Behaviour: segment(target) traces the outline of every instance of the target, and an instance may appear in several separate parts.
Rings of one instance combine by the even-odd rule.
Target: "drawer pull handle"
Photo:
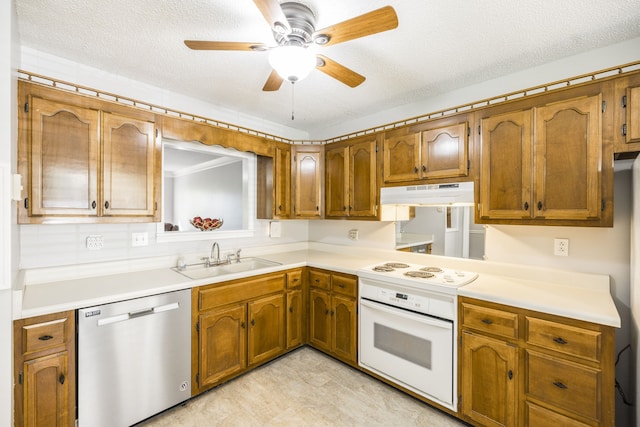
[[[494,324],[492,323],[494,322],[490,319],[482,319],[482,322],[488,325]]]
[[[345,288],[345,285],[343,284],[338,284],[338,287],[343,288]]]
[[[563,383],[558,381],[554,382],[553,381],[553,385],[561,389],[565,389],[569,388]]]
[[[47,341],[54,338],[52,337],[54,336],[48,335],[44,335],[38,338],[38,339],[43,341]]]
[[[65,378],[64,374],[60,374],[59,379],[58,379],[60,384],[64,384],[65,380]]]
[[[558,338],[554,338],[553,341],[559,344],[564,345],[568,343],[567,341],[560,337],[556,337]]]

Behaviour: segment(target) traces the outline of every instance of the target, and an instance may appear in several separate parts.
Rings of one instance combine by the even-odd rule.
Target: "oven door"
[[[364,299],[360,299],[359,324],[359,362],[360,366],[451,409],[453,409],[453,322],[392,307]]]

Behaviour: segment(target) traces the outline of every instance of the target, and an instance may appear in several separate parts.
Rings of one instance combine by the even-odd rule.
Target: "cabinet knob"
[[[242,322],[241,324],[241,328],[244,328],[242,329],[246,328],[246,326],[245,322]]]
[[[105,209],[109,209],[109,202],[107,201],[105,201]]]
[[[47,341],[54,338],[52,337],[54,336],[48,335],[44,335],[38,338],[38,339],[43,341]]]
[[[252,326],[255,326],[255,319],[252,319],[250,323],[251,323]]]
[[[426,172],[426,166],[424,165],[422,165],[422,171],[425,172]]]
[[[330,313],[331,315],[332,317],[334,315],[334,311],[332,309]]]
[[[542,210],[543,206],[542,202],[540,201],[538,201],[537,206],[538,210]]]
[[[60,374],[59,378],[58,379],[58,380],[60,384],[64,384],[65,380],[65,378],[64,374]]]
[[[341,288],[345,288],[345,285],[340,283],[341,284],[336,285]]]
[[[279,205],[278,208],[281,212],[282,209],[282,205]]]
[[[292,313],[293,313],[294,309],[293,311],[293,307],[289,307],[289,312]]]
[[[347,207],[345,206],[343,206],[343,211],[346,211],[347,209]]]
[[[325,311],[325,315],[328,315],[329,314],[329,310],[327,308]]]
[[[525,202],[524,205],[524,209],[527,210],[529,209],[529,205],[528,202]]]
[[[319,206],[316,206],[316,211],[319,211]]]
[[[564,345],[568,343],[568,342],[561,337],[557,337],[553,339],[553,341],[559,344]]]
[[[508,371],[508,377],[510,381],[513,377],[513,371],[511,370]]]
[[[91,206],[94,210],[96,208],[97,204],[95,200],[93,201],[92,202]]]
[[[418,167],[416,166],[414,166],[414,173],[418,173]]]

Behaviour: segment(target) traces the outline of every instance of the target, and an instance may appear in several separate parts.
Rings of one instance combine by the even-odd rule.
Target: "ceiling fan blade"
[[[183,41],[188,48],[195,50],[216,50],[239,51],[261,51],[266,50],[269,48],[262,43],[235,42],[217,41],[208,41],[188,40]]]
[[[398,24],[398,19],[394,9],[390,6],[386,6],[381,8],[325,28],[314,33],[314,40],[320,36],[328,36],[329,40],[323,46],[328,46],[363,37],[385,31],[397,28]]]
[[[267,80],[262,90],[265,91],[278,91],[281,86],[283,82],[283,78],[274,70],[273,69]]]
[[[278,0],[254,0],[254,2],[272,29],[277,32],[283,34],[289,34],[291,30],[288,20],[283,11]]]
[[[317,69],[329,76],[334,78],[347,85],[353,88],[359,85],[365,81],[365,77],[338,63],[322,55],[317,55],[318,61]]]

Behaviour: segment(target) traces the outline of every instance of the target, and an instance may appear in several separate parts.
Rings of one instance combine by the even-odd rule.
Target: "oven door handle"
[[[399,308],[392,307],[372,301],[366,299],[360,298],[360,305],[376,310],[415,321],[449,330],[453,329],[453,322],[451,321],[437,318],[424,314],[418,314]]]

